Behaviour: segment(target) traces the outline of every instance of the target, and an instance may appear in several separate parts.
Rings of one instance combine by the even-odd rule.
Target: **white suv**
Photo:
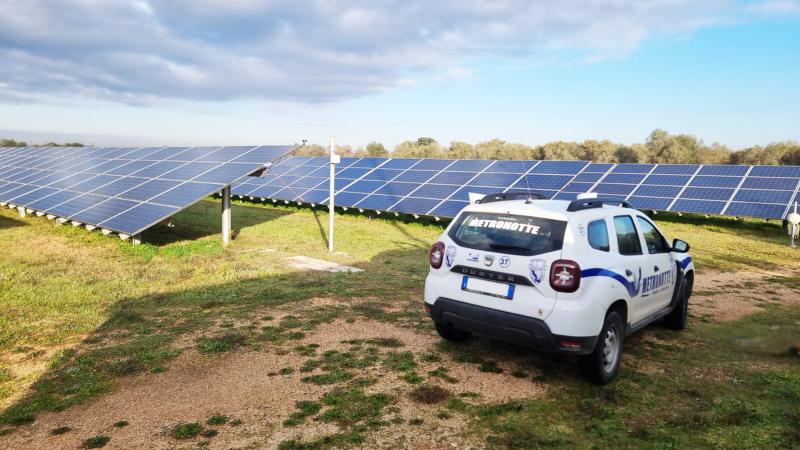
[[[606,384],[617,376],[625,336],[661,319],[672,329],[682,329],[686,326],[688,301],[692,292],[694,269],[687,242],[675,239],[671,245],[648,217],[620,199],[580,198],[574,201],[548,200],[539,195],[524,193],[506,193],[487,196],[463,209],[431,249],[429,256],[430,269],[424,292],[425,309],[433,320],[439,334],[448,341],[463,342],[473,333],[536,347],[542,351],[578,355],[581,374],[595,383]]]

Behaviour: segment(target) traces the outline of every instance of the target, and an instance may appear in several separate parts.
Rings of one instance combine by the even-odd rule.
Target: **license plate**
[[[462,284],[461,288],[465,291],[478,293],[495,297],[512,300],[514,293],[515,285],[511,284],[500,283],[464,276],[462,280]]]

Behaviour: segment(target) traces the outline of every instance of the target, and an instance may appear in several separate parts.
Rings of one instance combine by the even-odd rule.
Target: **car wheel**
[[[442,338],[448,341],[456,343],[461,343],[467,340],[471,337],[471,333],[467,331],[457,329],[448,324],[440,323],[435,321],[435,326],[438,333]]]
[[[623,349],[625,328],[623,319],[617,311],[612,311],[607,314],[597,343],[592,353],[581,357],[579,361],[579,367],[581,374],[592,383],[604,385],[609,383],[617,376]]]
[[[681,282],[678,293],[677,301],[673,309],[664,319],[664,323],[667,328],[675,330],[681,330],[686,327],[688,320],[688,305],[687,284],[685,278]]]

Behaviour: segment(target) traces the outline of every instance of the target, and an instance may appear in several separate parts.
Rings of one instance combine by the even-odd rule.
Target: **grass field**
[[[478,338],[461,347],[440,342],[421,307],[427,250],[443,229],[441,224],[385,220],[347,213],[337,218],[337,254],[326,253],[326,213],[313,210],[237,203],[233,212],[236,240],[224,249],[219,236],[219,203],[206,200],[176,216],[173,228],[152,229],[140,246],[33,217],[21,219],[12,210],[0,209],[0,448],[142,447],[281,448],[393,447],[598,448],[800,448],[800,358],[788,350],[800,337],[800,252],[789,248],[778,224],[658,214],[655,218],[670,238],[679,237],[690,242],[698,273],[689,328],[681,333],[654,326],[628,339],[620,378],[607,388],[588,385],[579,377],[573,360],[540,355],[529,349]],[[321,258],[365,269],[353,274],[298,271],[288,266],[284,258],[299,255]]]

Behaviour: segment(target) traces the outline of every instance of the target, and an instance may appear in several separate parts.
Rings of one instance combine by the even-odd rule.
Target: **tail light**
[[[445,244],[441,242],[436,242],[431,248],[429,254],[429,262],[432,268],[437,269],[441,268],[445,255]]]
[[[551,264],[550,277],[550,286],[556,291],[569,293],[574,292],[580,287],[581,275],[581,269],[577,262],[570,260],[558,260]]]

